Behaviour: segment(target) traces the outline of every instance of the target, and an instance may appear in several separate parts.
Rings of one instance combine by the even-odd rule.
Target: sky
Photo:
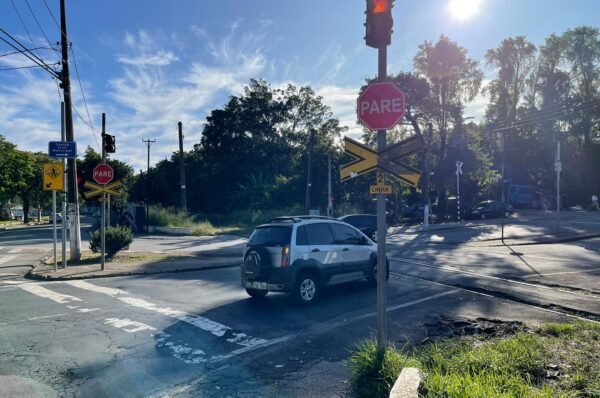
[[[70,55],[75,137],[80,155],[89,146],[100,152],[101,113],[106,113],[106,132],[116,136],[117,152],[112,157],[132,165],[137,172],[146,168],[147,148],[142,139],[157,140],[151,147],[151,165],[172,155],[178,148],[177,122],[183,122],[184,150],[188,151],[200,141],[206,116],[225,105],[231,95],[240,95],[250,79],[265,79],[273,88],[288,85],[311,86],[348,129],[347,134],[355,137],[363,130],[356,122],[355,105],[359,87],[377,72],[377,51],[364,44],[365,0],[161,0],[66,0],[68,37],[73,46]],[[435,42],[443,33],[468,50],[469,56],[480,62],[487,81],[494,78],[494,71],[484,63],[485,51],[498,46],[504,38],[525,35],[534,45],[541,45],[549,35],[584,25],[599,27],[600,0],[396,0],[393,7],[394,31],[388,53],[388,74],[413,70],[413,58],[424,40]],[[20,54],[4,55],[14,50],[0,41],[0,133],[22,150],[47,152],[48,142],[60,140],[60,96],[57,84],[47,72],[39,68],[8,70],[33,64]],[[49,64],[57,62],[58,56],[48,45],[59,41],[59,0],[0,0],[0,27],[29,48],[45,47],[34,52]],[[484,112],[486,98],[481,94],[465,108],[465,116],[479,118]]]

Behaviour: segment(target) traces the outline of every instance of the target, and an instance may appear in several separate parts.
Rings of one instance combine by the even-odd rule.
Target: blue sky
[[[211,110],[223,106],[230,95],[239,94],[251,78],[263,78],[276,88],[288,83],[312,86],[354,136],[362,129],[356,125],[354,106],[359,86],[376,72],[377,53],[363,43],[365,0],[218,0],[120,0],[67,0],[68,31],[95,133],[75,115],[75,135],[80,152],[89,144],[98,151],[101,112],[107,113],[107,132],[117,136],[117,152],[114,157],[133,165],[136,170],[146,167],[146,149],[141,138],[153,138],[151,164],[168,157],[177,149],[177,121],[183,121],[186,151],[199,142],[204,120]],[[537,46],[549,35],[582,25],[599,26],[600,0],[464,0],[463,11],[455,15],[449,8],[450,0],[396,1],[394,8],[394,35],[388,51],[388,72],[409,71],[419,44],[426,40],[435,41],[442,32],[467,49],[472,58],[482,62],[486,50],[498,46],[505,37],[524,35]],[[0,133],[23,150],[47,151],[47,141],[60,139],[59,96],[55,82],[42,70],[25,69],[16,71],[0,71]],[[32,46],[27,30],[37,46],[48,45],[25,0],[1,0],[0,26],[28,46]],[[59,40],[59,31],[45,5],[58,17],[58,0],[27,0],[47,37],[54,43]],[[76,110],[88,122],[88,118],[71,59],[72,87]],[[31,65],[23,56],[0,56],[0,69]],[[468,116],[481,116],[486,100],[481,95],[466,108]],[[49,63],[58,61],[57,55],[49,50],[39,50],[39,54]],[[482,64],[487,79],[493,78],[494,71]],[[6,44],[0,43],[0,55],[12,51]],[[13,2],[25,25],[20,22]],[[465,17],[475,8],[474,16]]]

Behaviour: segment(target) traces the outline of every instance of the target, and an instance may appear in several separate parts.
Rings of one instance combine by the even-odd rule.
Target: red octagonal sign
[[[397,85],[393,82],[377,82],[369,85],[358,98],[357,103],[357,115],[362,124],[363,124],[371,130],[376,130],[391,129],[404,118],[405,111],[405,95]]]
[[[95,166],[93,170],[93,179],[99,184],[103,185],[107,184],[113,180],[113,171],[112,167],[106,164],[100,164]]]

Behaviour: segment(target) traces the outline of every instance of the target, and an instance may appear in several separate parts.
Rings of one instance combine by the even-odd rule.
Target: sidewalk
[[[59,269],[54,273],[52,257],[48,257],[36,263],[26,277],[30,279],[41,280],[65,280],[101,278],[120,276],[147,275],[195,271],[240,266],[242,257],[238,254],[228,253],[220,256],[212,253],[208,255],[174,254],[165,259],[127,262],[111,261],[105,263],[105,270],[101,270],[100,262],[83,265],[68,265],[66,269],[60,268],[62,263],[58,262]]]

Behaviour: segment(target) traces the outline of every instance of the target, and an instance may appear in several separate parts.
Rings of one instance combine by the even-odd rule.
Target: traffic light
[[[375,48],[381,48],[387,46],[391,43],[391,38],[393,23],[392,12],[393,0],[366,0],[367,7],[366,14],[366,21],[365,25],[366,29],[366,34],[365,38],[367,46]]]
[[[116,144],[115,137],[112,135],[107,134],[103,134],[103,146],[105,153],[115,153],[116,149]]]

